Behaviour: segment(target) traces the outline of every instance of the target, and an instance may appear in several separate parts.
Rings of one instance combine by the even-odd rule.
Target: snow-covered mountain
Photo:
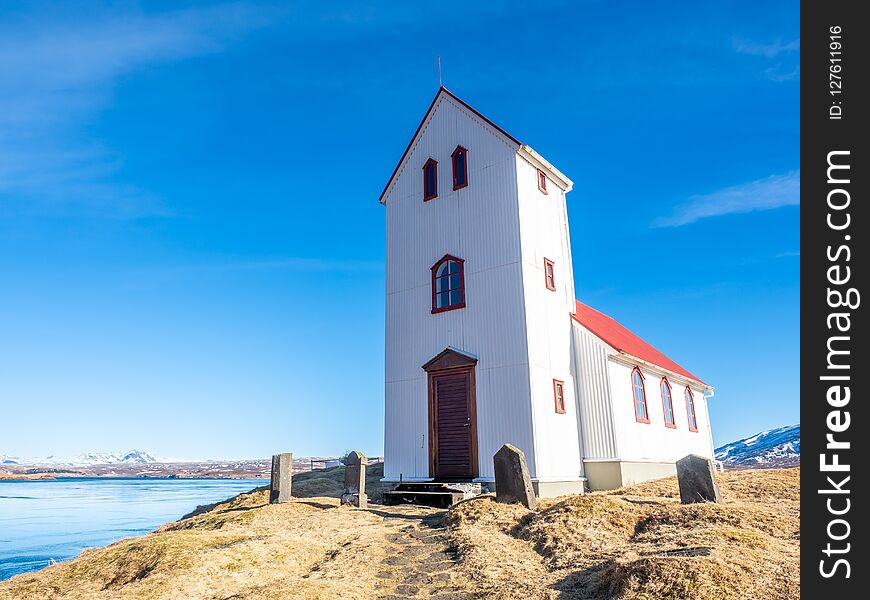
[[[0,453],[0,466],[5,465],[16,465],[20,464],[20,459],[17,457]]]
[[[14,464],[32,466],[48,466],[81,467],[103,465],[121,465],[155,463],[160,461],[150,453],[138,450],[132,450],[125,453],[85,453],[72,457],[51,456],[25,459],[9,457],[15,460]],[[2,464],[2,459],[5,455],[0,454],[0,464]]]
[[[789,426],[762,432],[750,437],[724,445],[715,450],[715,458],[731,468],[770,468],[800,466],[800,424]]]

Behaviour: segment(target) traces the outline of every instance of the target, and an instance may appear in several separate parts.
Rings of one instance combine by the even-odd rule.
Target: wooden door
[[[433,477],[445,479],[470,479],[476,477],[476,420],[474,408],[473,369],[455,369],[450,371],[430,373],[430,419],[433,437],[430,441],[430,452],[432,456]]]

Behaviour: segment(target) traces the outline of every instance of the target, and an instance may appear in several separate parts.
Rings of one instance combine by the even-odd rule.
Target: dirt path
[[[385,517],[384,551],[387,556],[381,560],[381,568],[376,573],[376,577],[381,580],[383,587],[377,591],[382,592],[382,600],[395,600],[419,597],[432,598],[439,600],[465,600],[473,597],[466,592],[467,582],[458,570],[453,557],[449,551],[446,533],[443,526],[444,511],[429,511],[416,507],[384,507],[383,512],[402,516],[397,518],[390,516]]]

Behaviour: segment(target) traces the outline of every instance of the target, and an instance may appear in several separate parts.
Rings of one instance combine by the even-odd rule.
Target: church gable
[[[422,167],[430,158],[438,163],[438,167],[446,175],[451,168],[451,158],[457,147],[467,148],[470,171],[479,170],[482,165],[481,160],[485,155],[489,158],[499,150],[508,151],[512,157],[521,146],[519,141],[447,90],[441,87],[411,139],[381,195],[379,200],[383,205],[396,196],[403,197],[416,193],[419,187],[422,193]],[[479,147],[481,143],[487,146],[486,153]],[[478,143],[473,145],[471,137]]]

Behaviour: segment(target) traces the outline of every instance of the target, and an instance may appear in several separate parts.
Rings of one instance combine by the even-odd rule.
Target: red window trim
[[[544,257],[544,265],[545,285],[548,289],[552,291],[556,291],[555,280],[555,275],[554,262]],[[547,270],[549,266],[552,270],[552,285]]]
[[[458,145],[451,155],[453,178],[453,189],[454,191],[468,186],[469,177],[468,158],[468,150],[460,145]],[[461,185],[457,185],[457,169],[456,156],[461,153],[465,155],[465,183]]]
[[[564,381],[553,379],[553,388],[554,396],[555,412],[558,414],[566,414],[565,403],[565,392]],[[558,391],[561,387],[561,408],[559,402],[559,395]]]
[[[634,414],[637,422],[648,424],[650,423],[648,405],[645,392],[645,377],[638,367],[634,367],[631,372],[631,397]],[[637,410],[637,404],[634,395],[634,374],[636,371],[639,375],[641,380],[641,388],[645,413],[647,417],[644,419],[639,416]]]
[[[438,195],[438,162],[430,157],[423,166],[423,198],[424,202],[436,198]],[[435,170],[434,181],[434,190],[427,190],[427,180],[426,173],[427,169],[431,164]]]
[[[662,394],[662,406],[665,426],[668,428],[675,429],[677,428],[673,402],[673,391],[667,377],[663,377],[660,382],[660,391]],[[667,386],[668,389],[671,407],[671,415],[674,423],[668,423],[666,406],[662,387],[662,383]]]
[[[465,308],[466,304],[465,299],[464,260],[446,253],[442,258],[437,261],[431,268],[431,313],[434,314]],[[442,264],[449,260],[459,263],[460,269],[459,273],[460,277],[460,294],[461,300],[459,304],[436,308],[436,275],[437,271]]]
[[[544,194],[548,194],[547,187],[547,178],[545,173],[541,169],[537,169],[537,185],[539,190]]]
[[[684,396],[686,402],[687,414],[687,420],[690,432],[698,432],[697,421],[697,415],[696,408],[694,402],[694,398],[693,393],[690,387],[686,385],[685,389]],[[691,419],[689,418],[689,414],[693,415],[695,423],[695,425],[693,428]],[[691,402],[692,410],[690,414],[688,407]]]

